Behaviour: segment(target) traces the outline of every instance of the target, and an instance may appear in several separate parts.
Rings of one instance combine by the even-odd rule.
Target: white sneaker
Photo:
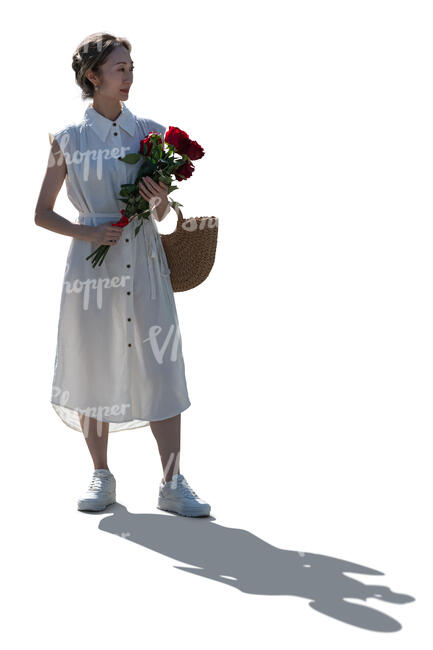
[[[114,475],[107,469],[95,469],[89,486],[87,492],[77,501],[78,510],[82,510],[99,511],[116,501],[116,481]]]
[[[209,516],[210,512],[210,505],[203,500],[199,498],[195,491],[189,486],[185,478],[182,474],[173,474],[171,481],[164,484],[162,479],[159,488],[159,494],[157,506],[160,509],[176,513],[185,516],[191,516],[195,517],[204,516]]]

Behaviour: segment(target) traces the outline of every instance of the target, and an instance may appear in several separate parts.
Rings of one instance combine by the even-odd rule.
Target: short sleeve
[[[54,139],[56,140],[63,155],[65,161],[66,167],[66,172],[69,178],[70,171],[70,167],[72,159],[72,153],[74,149],[74,125],[70,125],[54,133],[49,133],[50,147],[52,145]]]
[[[76,148],[75,125],[69,125],[64,128],[54,133],[49,133],[49,138],[51,146],[53,141],[55,138],[63,155],[64,156],[67,168],[68,168],[72,161],[73,157],[73,153]]]
[[[51,145],[55,138],[64,156],[66,152],[70,149],[69,145],[70,137],[70,129],[67,127],[53,134],[49,133],[50,143]]]

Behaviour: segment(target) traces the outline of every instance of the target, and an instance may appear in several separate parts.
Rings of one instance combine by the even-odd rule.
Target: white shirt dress
[[[111,246],[102,265],[94,267],[86,257],[97,248],[97,244],[73,238],[68,252],[62,290],[51,400],[52,407],[64,423],[73,429],[81,431],[80,413],[109,423],[109,432],[136,428],[177,415],[190,406],[187,388],[180,330],[167,260],[155,219],[150,215],[135,237],[137,218],[124,228],[118,242]],[[125,204],[119,200],[121,184],[135,181],[141,162],[131,165],[120,161],[119,157],[139,151],[139,142],[151,131],[159,132],[163,138],[166,128],[153,120],[136,117],[122,101],[122,113],[113,121],[101,115],[89,104],[80,124],[72,124],[52,135],[57,141],[64,155],[67,168],[66,185],[68,197],[79,213],[75,223],[91,225],[118,221]]]

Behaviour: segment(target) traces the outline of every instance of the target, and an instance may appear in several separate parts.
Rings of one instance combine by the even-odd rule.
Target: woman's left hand
[[[160,222],[168,213],[169,204],[167,196],[168,190],[169,189],[161,180],[157,184],[150,176],[142,177],[139,182],[139,194],[148,201],[151,211],[155,210],[157,219]],[[157,202],[156,199],[160,199]]]

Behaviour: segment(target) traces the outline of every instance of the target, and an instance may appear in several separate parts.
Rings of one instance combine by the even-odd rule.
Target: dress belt
[[[151,298],[156,299],[156,278],[155,271],[157,270],[162,277],[170,277],[170,270],[168,266],[160,235],[155,223],[154,219],[150,214],[149,219],[143,219],[143,224],[140,229],[145,239],[146,248],[151,286]],[[113,213],[80,212],[78,219],[79,223],[84,223],[86,217],[95,218],[105,218],[107,222],[112,219],[114,223],[120,219],[119,212]],[[136,218],[128,225],[135,229],[137,222]],[[135,233],[131,236],[135,237]]]

